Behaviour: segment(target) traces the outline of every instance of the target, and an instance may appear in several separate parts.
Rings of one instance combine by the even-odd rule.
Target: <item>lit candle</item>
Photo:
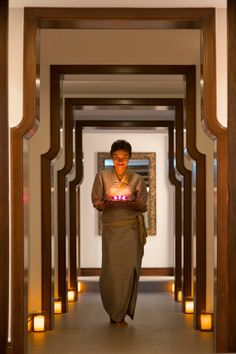
[[[68,293],[68,301],[71,302],[75,301],[75,291],[73,290],[69,290]]]
[[[54,305],[54,313],[57,314],[61,314],[62,312],[62,301],[60,300],[55,300]]]
[[[182,290],[178,290],[177,295],[177,301],[180,302],[182,301]]]
[[[80,281],[79,281],[77,285],[78,294],[79,293],[80,293],[82,289],[82,285]]]
[[[171,292],[174,293],[175,291],[175,283],[172,283],[171,286]]]
[[[121,195],[116,195],[118,196],[113,196],[112,199],[114,201],[122,201],[127,200],[127,196]]]
[[[200,315],[200,330],[205,331],[211,331],[213,328],[213,317],[211,313],[205,313]]]
[[[189,299],[190,300],[185,300],[185,310],[184,312],[188,314],[193,314],[194,312],[194,304],[193,300]]]
[[[45,319],[44,315],[35,315],[33,321],[33,328],[34,332],[41,332],[45,331]]]

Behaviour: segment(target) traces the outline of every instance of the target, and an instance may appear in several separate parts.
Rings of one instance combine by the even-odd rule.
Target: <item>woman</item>
[[[110,153],[115,167],[111,170],[104,170],[97,173],[92,190],[92,202],[94,207],[102,213],[102,223],[103,227],[102,238],[102,269],[99,283],[103,305],[110,318],[110,322],[120,327],[128,326],[124,316],[128,315],[133,319],[136,304],[138,284],[141,268],[141,264],[143,253],[143,247],[146,241],[146,232],[143,220],[143,214],[147,209],[147,194],[144,179],[139,175],[133,172],[128,169],[128,164],[132,151],[131,145],[126,140],[117,140],[112,144]]]

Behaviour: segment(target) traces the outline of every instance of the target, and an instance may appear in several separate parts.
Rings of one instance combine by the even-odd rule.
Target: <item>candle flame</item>
[[[113,195],[112,200],[127,200],[127,196],[123,195],[116,195],[118,196],[114,196]]]

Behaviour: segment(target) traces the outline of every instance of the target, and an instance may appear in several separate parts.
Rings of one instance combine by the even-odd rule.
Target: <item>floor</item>
[[[192,325],[193,315],[186,315],[181,312],[181,307],[180,303],[174,301],[173,295],[167,292],[159,292],[155,293],[145,292],[139,293],[134,321],[128,319],[128,327],[124,328],[119,328],[109,324],[108,317],[104,311],[101,303],[100,296],[97,292],[80,293],[78,302],[69,304],[69,313],[55,316],[55,330],[44,333],[30,333],[28,342],[29,354],[122,354],[157,354],[212,353],[212,333],[208,332],[203,332],[194,330]]]

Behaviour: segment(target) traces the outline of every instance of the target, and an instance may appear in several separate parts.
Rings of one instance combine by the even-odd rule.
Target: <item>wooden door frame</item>
[[[196,226],[196,253],[197,251],[196,260],[197,265],[196,270],[196,278],[195,287],[196,291],[195,304],[195,327],[199,329],[200,313],[205,311],[206,303],[206,180],[205,155],[199,152],[196,146],[196,70],[194,65],[51,65],[50,74],[50,97],[51,143],[48,151],[41,156],[41,193],[42,207],[41,211],[42,221],[42,249],[44,250],[42,260],[42,281],[44,285],[42,295],[42,299],[43,309],[46,313],[46,325],[48,330],[53,327],[52,306],[52,297],[53,299],[52,287],[53,281],[50,263],[51,256],[51,182],[51,162],[58,155],[60,148],[60,144],[59,133],[60,135],[61,79],[66,75],[96,74],[109,75],[118,75],[121,73],[128,75],[156,75],[160,74],[171,75],[184,75],[186,83],[186,147],[192,159],[196,161],[196,207],[197,211]],[[185,220],[185,230],[186,239],[184,240],[185,254],[184,261],[185,265],[184,292],[184,296],[190,296],[192,291],[191,276],[187,264],[191,262],[191,233],[188,227],[192,228],[190,222],[187,227],[187,217]],[[112,105],[122,104],[129,105],[130,101],[134,105],[156,105],[165,99],[140,99],[130,98],[122,103],[123,101],[116,98],[110,99],[105,98],[102,103]],[[64,311],[66,311],[65,276],[62,276],[61,281],[64,287],[61,291],[64,301]],[[92,98],[93,105],[100,105],[103,100],[98,98]],[[169,105],[178,106],[173,99],[169,99]],[[190,218],[190,210],[188,210],[186,215]],[[182,171],[184,164],[182,154]],[[91,103],[91,98],[86,101]],[[186,187],[191,187],[189,182]],[[183,127],[184,123],[178,123]],[[184,208],[189,207],[187,203]],[[183,107],[182,112],[183,117]]]
[[[175,177],[174,158],[174,144],[171,137],[173,134],[173,127],[168,122],[164,121],[162,123],[163,126],[168,127],[169,145],[169,178],[171,183],[175,186],[176,191],[175,206],[175,234],[176,238],[175,247],[175,299],[177,299],[177,291],[182,288],[184,298],[192,295],[192,270],[191,249],[192,231],[191,202],[192,198],[191,191],[191,181],[192,175],[191,171],[185,168],[184,163],[183,129],[184,123],[184,103],[183,99],[174,99],[169,98],[165,99],[156,99],[154,104],[159,105],[172,106],[175,111],[176,145],[176,164],[179,174],[183,176],[184,211],[183,220],[184,229],[182,232],[182,211],[181,182]],[[69,208],[74,214],[76,209],[75,198],[75,189],[80,183],[82,176],[82,144],[81,146],[82,136],[78,139],[77,134],[76,137],[76,160],[75,164],[76,168],[76,174],[75,179],[77,182],[73,184],[74,191],[69,190],[70,196],[70,204]],[[76,288],[75,270],[76,258],[78,259],[78,276],[99,275],[99,269],[80,269],[80,260],[79,249],[77,257],[75,254],[75,242],[69,247],[72,261],[72,268],[74,276],[72,275],[67,278],[73,279],[71,287]],[[74,108],[88,105],[90,106],[94,104],[94,98],[65,98],[65,121],[72,119]],[[141,274],[150,275],[172,275],[171,268],[158,269],[152,268],[144,268]],[[181,259],[182,247],[181,245],[182,233],[184,237],[184,257],[185,269],[182,283],[182,268]],[[80,136],[83,126],[87,126],[90,122],[76,121],[76,130]],[[76,216],[70,219],[70,227],[73,230],[68,234],[72,235],[72,240],[75,240],[75,225]],[[108,106],[111,100],[104,98],[102,99],[96,99],[96,105]],[[150,127],[155,125],[155,122],[141,123]],[[143,98],[142,103],[146,105],[150,104],[149,99],[145,100]],[[62,215],[58,219],[65,219],[65,211],[61,210]],[[104,128],[108,124],[106,120],[104,123],[100,122],[99,125],[104,124]],[[112,105],[115,105],[116,100],[112,98]],[[132,99],[129,99],[129,105],[132,105]],[[96,126],[96,122],[91,122],[92,126]],[[79,220],[79,209],[76,215]],[[117,99],[118,102],[124,101],[120,99]],[[151,105],[155,101],[151,99]],[[137,122],[137,127],[141,124]],[[70,155],[67,159],[71,160]],[[79,240],[77,245],[81,244]],[[136,103],[140,100],[136,99]]]
[[[176,116],[181,122],[177,124],[178,128],[177,136],[178,148],[177,156],[178,160],[178,165],[184,164],[183,147],[183,112],[183,99],[169,98],[142,99],[138,98],[65,98],[65,160],[64,165],[57,175],[61,177],[58,184],[58,231],[58,249],[60,249],[60,259],[58,285],[59,297],[62,298],[63,306],[63,312],[67,312],[67,288],[65,230],[66,219],[65,212],[65,183],[66,175],[72,167],[72,145],[70,128],[73,120],[73,111],[76,107],[89,105],[104,106],[115,106],[119,105],[124,106],[172,106],[176,111]],[[51,164],[56,155],[51,154],[51,150],[57,155],[60,150],[60,141],[52,137],[58,136],[58,132],[60,125],[60,119],[58,114],[61,101],[58,86],[60,86],[60,77],[67,73],[71,74],[71,69],[75,75],[80,73],[89,74],[88,68],[80,65],[75,67],[68,65],[53,65],[51,68],[51,90],[53,97],[51,95],[51,135],[52,139],[50,148],[45,154],[41,155],[41,187],[42,209],[42,282],[44,285],[42,289],[42,298],[43,310],[46,315],[47,330],[53,328],[53,312],[52,308],[53,300],[53,271],[51,265],[48,261],[51,257],[51,233],[45,231],[51,229],[51,178],[50,176]],[[185,254],[184,259],[189,259],[189,263],[186,267],[186,273],[182,286],[181,273],[181,247],[179,244],[181,241],[181,229],[177,238],[178,242],[177,266],[177,279],[180,279],[176,289],[176,298],[177,296],[177,290],[183,287],[185,296],[191,296],[191,263],[191,230],[185,235],[186,237],[184,244],[189,246]],[[133,121],[129,122],[113,121],[77,121],[76,124],[80,134],[83,127],[89,126],[104,127],[110,126],[115,128],[124,126],[129,127],[146,127],[165,126],[170,128],[175,123],[154,121]],[[75,177],[77,184],[81,177],[81,171],[78,166],[82,167],[79,159],[76,164],[77,173],[80,177]],[[191,219],[191,208],[188,209],[184,223],[184,225],[188,224],[188,220]],[[73,202],[69,209],[75,211],[75,197],[71,195]],[[110,68],[106,66],[103,69],[103,76],[108,70],[111,74]],[[189,199],[191,205],[191,195],[185,197],[185,201]],[[82,151],[77,151],[78,156],[82,157]],[[96,67],[92,66],[89,69],[95,72]],[[76,288],[76,282],[74,278],[73,283],[73,288]],[[137,68],[133,67],[134,73],[139,72]],[[71,220],[72,229],[75,231],[75,226]],[[69,249],[73,259],[74,259],[73,250]],[[156,70],[164,70],[156,65]],[[187,72],[192,69],[194,72],[194,67],[188,68]],[[173,183],[179,182],[172,177]],[[55,81],[54,74],[58,79],[59,81]],[[177,223],[181,222],[181,218],[178,218]],[[185,176],[187,172],[182,168]],[[171,66],[170,70],[177,69]],[[117,70],[122,68],[116,66]],[[180,202],[176,201],[178,207]],[[78,145],[82,143],[77,141]],[[74,183],[74,192],[76,187]],[[178,208],[178,214],[181,210]],[[101,71],[100,67],[96,68]],[[190,190],[186,191],[190,194]],[[73,241],[75,236],[73,233]]]
[[[0,223],[0,275],[1,279],[0,302],[1,315],[0,318],[0,346],[2,354],[6,354],[8,350],[8,331],[9,301],[9,165],[8,136],[9,132],[8,119],[8,0],[2,0],[0,8],[0,146]]]
[[[228,348],[227,337],[229,312],[225,310],[225,299],[228,299],[227,286],[228,277],[225,259],[228,255],[228,236],[227,203],[227,141],[226,130],[218,122],[216,116],[215,33],[215,14],[214,9],[201,8],[181,9],[146,9],[114,8],[110,9],[102,8],[65,9],[51,8],[27,8],[25,12],[24,55],[24,114],[22,122],[16,127],[11,130],[11,164],[12,176],[11,180],[12,192],[11,200],[12,204],[12,266],[13,278],[12,285],[13,293],[12,316],[12,343],[13,353],[24,353],[24,332],[23,328],[24,319],[24,289],[23,285],[24,273],[24,235],[23,184],[23,140],[26,135],[29,137],[33,135],[37,122],[36,88],[35,84],[37,75],[37,31],[41,28],[105,28],[109,29],[120,28],[131,28],[135,29],[148,28],[197,28],[201,30],[202,38],[202,64],[204,85],[203,96],[204,105],[203,110],[204,127],[217,138],[217,210],[217,280],[216,312],[218,320],[215,327],[216,339],[216,351],[223,351]],[[17,313],[23,307],[23,312]]]

